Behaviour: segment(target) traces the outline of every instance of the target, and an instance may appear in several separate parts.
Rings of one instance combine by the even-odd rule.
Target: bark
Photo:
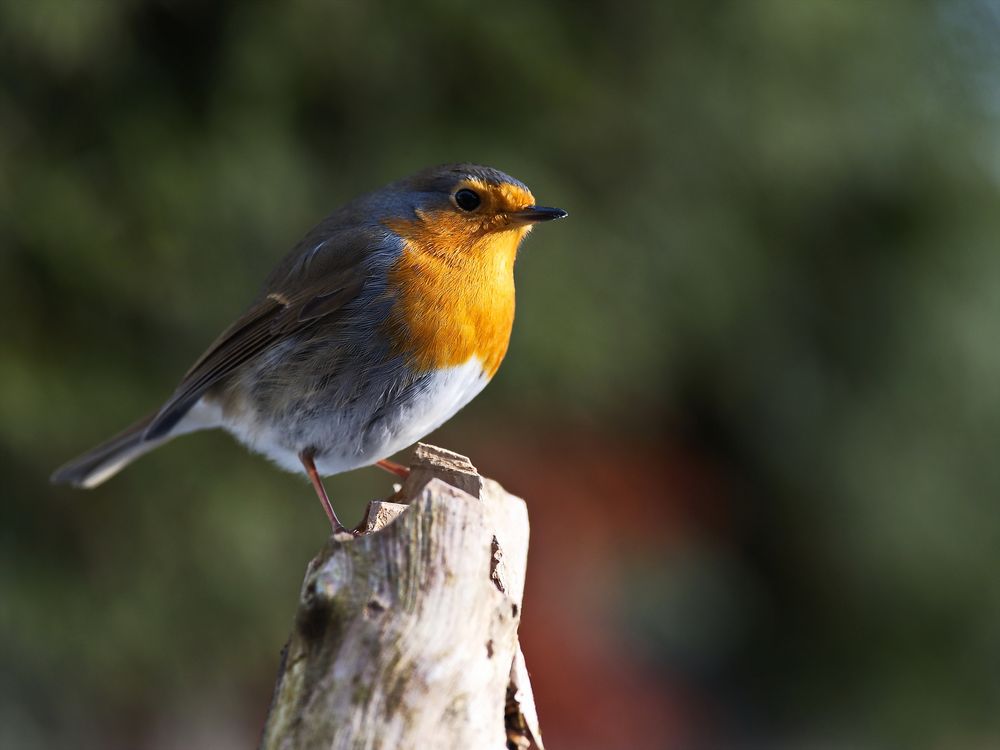
[[[284,649],[273,700],[260,743],[262,749],[371,748],[543,749],[530,684],[517,637],[525,575],[528,544],[528,518],[524,501],[505,492],[498,484],[479,475],[466,457],[420,444],[410,474],[392,500],[371,502],[359,536],[332,536],[307,569],[292,633]]]

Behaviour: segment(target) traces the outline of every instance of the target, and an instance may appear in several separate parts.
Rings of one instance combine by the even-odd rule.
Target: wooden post
[[[436,748],[543,750],[530,684],[517,637],[525,575],[528,544],[528,518],[524,501],[505,492],[500,485],[479,475],[467,458],[421,443],[409,476],[391,502],[373,501],[368,509],[361,536],[332,536],[307,568],[292,633],[284,649],[272,703],[260,744],[263,750],[300,750],[354,748],[397,750]]]

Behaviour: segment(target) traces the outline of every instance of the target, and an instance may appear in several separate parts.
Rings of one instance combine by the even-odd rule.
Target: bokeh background
[[[3,0],[0,7],[0,746],[7,748],[242,748],[255,745],[305,565],[326,537],[326,522],[309,487],[215,433],[189,437],[151,455],[94,493],[47,485],[51,469],[151,409],[249,298],[273,263],[323,214],[348,198],[429,164],[466,159],[494,165],[528,182],[541,202],[567,208],[572,218],[534,233],[518,259],[518,318],[508,359],[491,388],[432,439],[462,453],[529,502],[533,532],[522,636],[549,748],[980,748],[1000,745],[1000,69],[1000,6],[996,1],[690,0],[468,4],[444,0],[416,3]],[[367,469],[327,481],[348,520],[390,489],[382,473]]]

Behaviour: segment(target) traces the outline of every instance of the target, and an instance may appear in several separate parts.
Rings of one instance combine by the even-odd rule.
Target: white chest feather
[[[473,357],[465,364],[437,371],[429,377],[427,384],[418,394],[399,407],[396,418],[388,421],[384,444],[391,447],[385,455],[393,453],[416,442],[440,426],[480,393],[489,381],[479,360]]]

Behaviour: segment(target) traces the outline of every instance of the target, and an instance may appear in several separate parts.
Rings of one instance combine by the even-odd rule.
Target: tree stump
[[[543,750],[530,684],[517,637],[526,568],[529,525],[524,501],[505,492],[500,485],[479,475],[467,458],[421,443],[409,475],[391,501],[371,501],[359,536],[341,534],[331,537],[307,568],[292,633],[283,651],[278,679],[260,745],[263,750],[300,750],[354,748],[397,750],[437,748]]]

